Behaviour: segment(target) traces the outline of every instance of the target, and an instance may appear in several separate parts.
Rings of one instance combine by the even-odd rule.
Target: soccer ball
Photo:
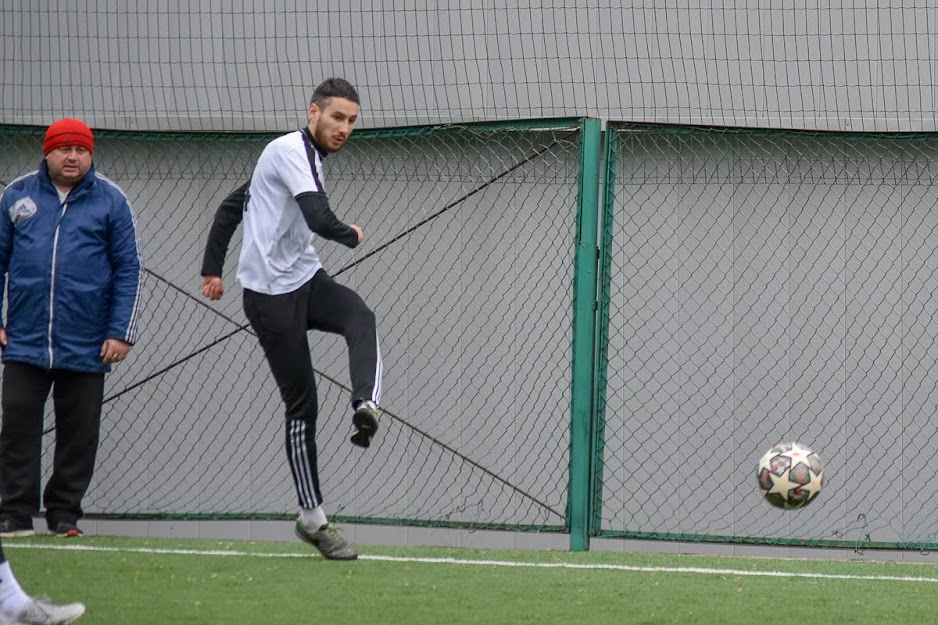
[[[772,505],[787,510],[793,510],[803,508],[816,498],[822,488],[823,476],[823,465],[819,456],[806,447],[796,442],[777,444],[762,456],[758,464],[757,473],[759,489],[764,498]]]

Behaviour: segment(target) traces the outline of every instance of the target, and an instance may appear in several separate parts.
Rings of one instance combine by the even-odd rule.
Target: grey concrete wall
[[[898,520],[897,506],[927,506],[927,487],[871,504],[836,500],[873,457],[890,483],[930,457],[905,431],[919,431],[930,442],[932,335],[932,148],[913,154],[887,141],[868,151],[836,138],[746,145],[714,139],[697,143],[633,147],[620,178],[634,198],[621,254],[640,253],[643,264],[614,282],[613,307],[629,319],[613,339],[608,432],[623,445],[623,463],[653,447],[659,471],[636,484],[627,464],[609,469],[634,492],[609,485],[606,527],[674,529],[675,519],[688,519],[690,532],[756,532],[735,505],[760,516],[748,468],[773,439],[804,433],[834,467],[828,492],[811,507],[842,506],[809,532],[830,537],[874,529],[881,539],[929,534],[929,527]],[[281,130],[302,124],[309,92],[324,75],[344,75],[362,90],[364,128],[445,121],[587,115],[613,120],[844,130],[935,131],[933,58],[936,9],[924,6],[885,7],[872,2],[833,7],[758,3],[600,6],[477,2],[430,8],[370,3],[339,7],[303,3],[211,0],[156,8],[152,4],[6,0],[0,9],[0,123],[43,125],[62,115],[79,115],[97,128],[176,130]],[[497,415],[480,427],[492,437],[472,452],[562,511],[568,389],[562,313],[534,316],[525,304],[564,297],[567,282],[543,282],[542,274],[570,276],[556,232],[525,233],[559,202],[565,211],[573,201],[564,175],[546,169],[465,203],[455,223],[440,221],[409,240],[399,257],[367,263],[345,278],[363,289],[392,329],[384,340],[394,407],[446,444],[471,444],[481,429],[465,415]],[[147,384],[145,405],[128,393],[109,402],[104,424],[105,445],[91,509],[291,510],[292,494],[280,455],[278,400],[252,338],[243,333]],[[167,142],[153,138],[104,141],[98,155],[103,169],[129,191],[146,230],[151,299],[146,326],[155,338],[142,357],[108,379],[112,394],[168,365],[243,322],[229,260],[229,295],[210,309],[196,298],[200,247],[217,201],[247,174],[262,143]],[[441,466],[421,437],[394,419],[387,434],[407,450],[394,496],[355,490],[384,476],[353,454],[327,459],[326,480],[351,496],[339,505],[354,513],[427,515],[468,520],[501,511],[521,522],[555,522],[556,514],[500,500],[453,502],[433,491],[438,473],[467,484],[486,479],[459,462]],[[484,178],[491,160],[466,153],[413,151],[402,179],[382,179],[390,145],[363,159],[369,168],[348,178],[334,172],[337,195],[377,232],[397,232]],[[714,459],[730,457],[731,470],[697,454],[694,459],[724,478],[671,485],[679,450],[711,449]],[[551,465],[540,465],[522,437],[542,415],[549,414]],[[5,150],[0,169],[8,177],[36,166],[37,140]],[[344,381],[341,343],[326,339],[312,348],[327,375]],[[341,416],[346,399],[340,385],[323,381],[323,412]],[[323,424],[326,449],[344,449],[347,425],[339,417]],[[440,422],[433,408],[456,398],[456,420]],[[449,371],[464,386],[436,385],[428,372]],[[480,352],[475,340],[494,328],[502,339]],[[340,267],[355,255],[324,249],[331,266]],[[775,516],[767,531],[785,534],[784,517]],[[532,351],[529,341],[545,334],[552,342]],[[537,409],[516,412],[519,397]],[[231,482],[245,485],[231,500]],[[627,342],[643,343],[628,357]],[[412,328],[435,328],[429,337]],[[405,263],[415,253],[423,265]]]
[[[302,123],[311,89],[324,77],[341,74],[361,88],[364,128],[442,122],[582,115],[618,120],[781,128],[889,131],[936,130],[936,83],[932,69],[938,9],[925,4],[895,6],[872,1],[823,5],[807,2],[670,3],[518,2],[514,0],[486,0],[424,5],[407,2],[307,3],[290,0],[201,0],[179,3],[4,0],[0,14],[0,122],[43,125],[62,115],[82,116],[95,127],[126,129],[284,130]]]

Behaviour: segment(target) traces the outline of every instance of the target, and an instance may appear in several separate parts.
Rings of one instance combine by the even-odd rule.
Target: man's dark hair
[[[325,108],[333,97],[338,97],[347,99],[357,104],[360,104],[359,96],[355,88],[347,80],[340,78],[330,78],[325,80],[316,87],[311,97],[310,104],[316,103],[319,108]]]

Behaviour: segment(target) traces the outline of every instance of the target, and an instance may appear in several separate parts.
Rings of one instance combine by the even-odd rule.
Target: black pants
[[[81,501],[92,479],[98,443],[104,387],[104,374],[71,371],[62,369],[48,370],[24,363],[10,362],[4,366],[2,386],[2,427],[0,431],[0,518],[12,518],[24,522],[39,512],[43,421],[45,404],[51,388],[55,415],[55,444],[52,474],[46,485],[43,495],[47,521],[51,527],[62,521],[75,523],[82,515]]]
[[[344,335],[348,347],[353,406],[357,400],[380,401],[382,367],[374,314],[354,291],[333,281],[324,270],[320,270],[310,280],[295,291],[280,295],[266,295],[244,289],[243,302],[246,315],[258,337],[285,405],[286,417],[286,449],[301,508],[314,508],[322,503],[319,481],[315,438],[318,403],[315,381],[307,335],[309,329]]]

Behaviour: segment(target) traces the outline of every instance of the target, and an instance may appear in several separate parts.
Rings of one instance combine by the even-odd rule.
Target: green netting
[[[601,368],[597,457],[602,463],[596,486],[595,533],[610,536],[660,536],[675,539],[920,547],[934,548],[938,531],[938,500],[931,470],[938,445],[938,368],[938,299],[938,217],[934,209],[938,195],[938,136],[740,131],[615,123],[608,130],[602,345],[609,353]],[[818,451],[826,464],[825,490],[805,511],[784,512],[767,506],[756,490],[755,466],[764,451],[784,440],[798,440]]]
[[[565,527],[571,392],[570,337],[575,224],[580,154],[580,120],[550,120],[524,123],[425,127],[355,133],[344,151],[328,157],[325,181],[333,207],[343,220],[365,225],[366,243],[354,252],[322,240],[317,246],[330,273],[359,292],[377,313],[385,369],[382,429],[379,442],[366,452],[352,446],[346,346],[340,337],[311,333],[311,350],[320,392],[319,448],[324,492],[329,510],[345,519],[461,526],[557,529]],[[127,361],[108,376],[98,465],[85,505],[87,513],[127,516],[261,517],[293,514],[297,505],[283,450],[283,407],[256,340],[246,326],[234,273],[241,238],[238,230],[225,270],[226,295],[216,304],[199,297],[201,258],[207,231],[220,200],[249,177],[255,159],[272,135],[96,132],[95,165],[128,193],[141,227],[147,272],[142,338]],[[8,182],[40,164],[42,128],[0,127],[0,180]],[[51,459],[51,434],[43,457]]]
[[[570,529],[571,509],[592,510],[592,535],[738,542],[935,548],[935,506],[929,471],[938,436],[932,417],[938,402],[936,380],[938,217],[934,216],[937,136],[750,131],[609,123],[606,134],[599,315],[591,502],[571,501],[571,436],[573,312],[590,309],[573,302],[577,203],[585,201],[583,120],[549,120],[525,123],[419,127],[361,132],[327,163],[327,187],[341,216],[366,225],[367,245],[357,251],[321,244],[326,267],[360,292],[378,313],[387,374],[382,445],[365,454],[348,444],[346,348],[337,338],[313,334],[312,349],[321,389],[323,482],[338,516],[375,522],[525,529]],[[269,135],[101,133],[95,151],[98,166],[128,192],[143,229],[148,275],[145,333],[131,360],[109,376],[99,466],[87,503],[92,515],[239,518],[288,516],[296,505],[282,450],[282,408],[267,368],[242,315],[232,256],[226,267],[226,297],[214,304],[198,297],[200,256],[217,201],[246,178]],[[775,442],[794,439],[813,447],[826,462],[826,486],[819,499],[803,511],[783,512],[767,506],[756,491],[755,466],[759,456]],[[4,182],[37,166],[42,129],[1,127]]]

